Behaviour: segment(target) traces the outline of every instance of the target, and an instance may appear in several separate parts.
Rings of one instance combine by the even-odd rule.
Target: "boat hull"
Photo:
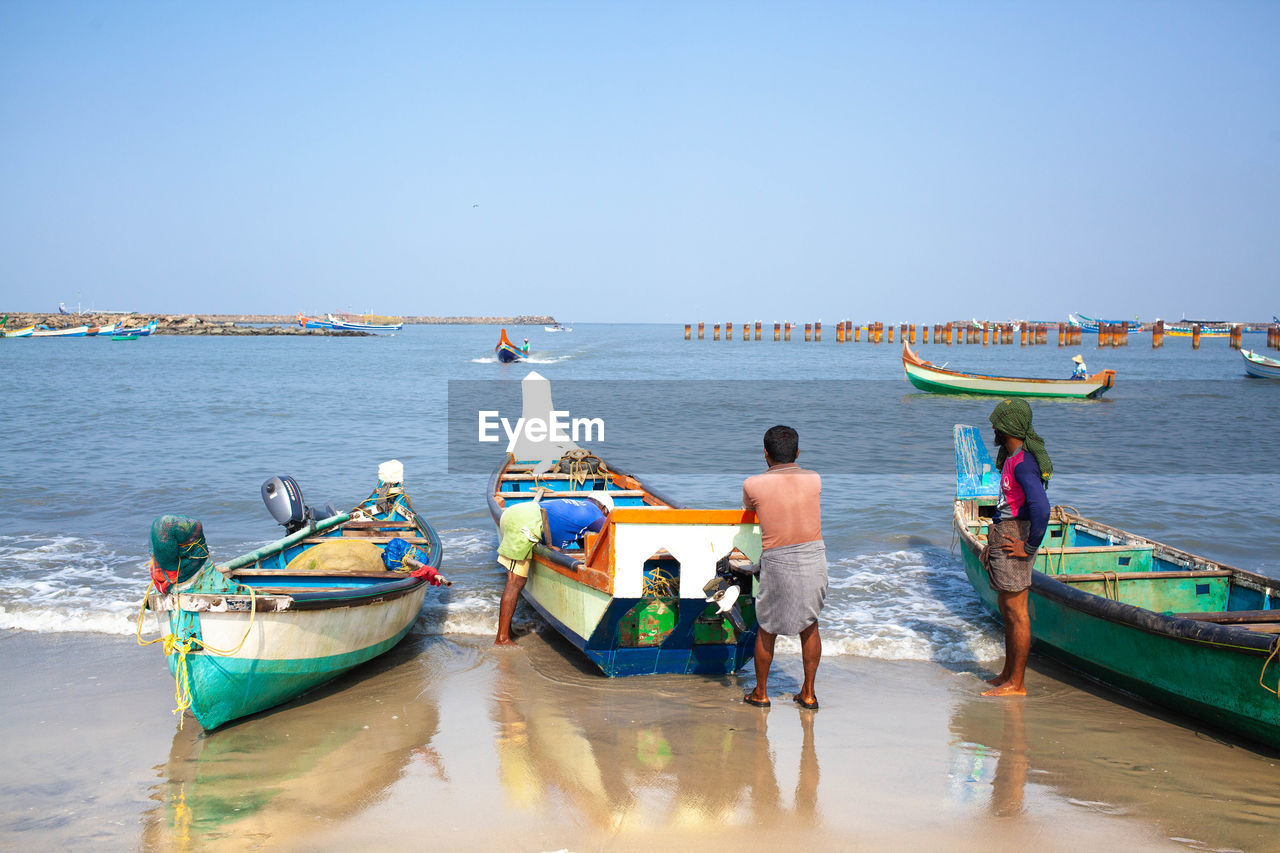
[[[1034,649],[1106,684],[1276,748],[1280,748],[1280,709],[1276,696],[1263,690],[1257,683],[1268,654],[1264,651],[1227,648],[1162,633],[1132,607],[1075,590],[1037,571],[1034,575],[1028,602]],[[964,560],[966,575],[988,613],[1000,619],[996,595],[971,541],[965,537]]]
[[[242,648],[233,655],[216,655],[197,652],[187,653],[185,663],[193,713],[204,729],[214,729],[230,721],[282,704],[390,650],[403,639],[414,623],[425,597],[426,585],[419,586],[416,590],[388,601],[356,607],[255,614],[254,625],[248,626],[249,613],[170,612],[170,631],[176,635],[194,636],[215,648],[231,649],[245,636]],[[176,676],[180,655],[168,655],[170,674]]]
[[[1251,376],[1267,379],[1280,379],[1280,361],[1260,356],[1250,351],[1242,350],[1241,354],[1243,358],[1246,372]]]
[[[513,346],[499,345],[494,351],[499,362],[504,363],[512,363],[524,360],[523,354]]]
[[[507,505],[530,498],[534,485],[577,496],[597,485],[612,491],[615,508],[598,534],[587,534],[581,549],[565,550],[535,545],[529,575],[521,595],[543,618],[607,677],[647,674],[727,674],[737,671],[752,657],[757,631],[754,607],[755,581],[737,598],[744,629],[737,628],[707,600],[702,588],[716,576],[717,560],[732,554],[758,561],[761,535],[754,514],[744,510],[690,510],[676,506],[617,468],[597,482],[576,483],[564,475],[511,473],[508,469],[519,466],[509,458],[497,467],[489,485],[490,512],[496,524]],[[659,570],[671,582],[660,598],[653,590],[652,581]]]
[[[1068,379],[1060,380],[994,376],[966,373],[939,368],[919,358],[904,341],[903,348],[903,365],[906,377],[913,386],[923,391],[944,394],[975,394],[979,395],[1092,399],[1103,395],[1113,384],[1115,372],[1107,370],[1084,379]]]

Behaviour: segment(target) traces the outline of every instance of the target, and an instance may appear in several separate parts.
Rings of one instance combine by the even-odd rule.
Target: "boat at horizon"
[[[544,326],[544,331],[548,333],[569,332],[573,331],[573,327],[567,327],[558,322],[557,322],[552,325]]]
[[[404,322],[392,323],[373,323],[351,320],[328,313],[327,318],[330,328],[337,330],[374,332],[387,331],[398,331],[403,328]]]
[[[1037,397],[1098,398],[1114,385],[1115,371],[1110,369],[1100,371],[1084,379],[1052,379],[996,376],[963,372],[936,366],[918,356],[905,340],[902,345],[902,357],[905,375],[909,382],[918,389],[931,393]]]
[[[212,563],[199,521],[181,516],[162,516],[152,525],[152,581],[138,615],[138,641],[145,644],[163,641],[181,712],[186,707],[206,729],[279,705],[391,649],[408,633],[418,616],[428,587],[445,582],[438,574],[443,549],[436,531],[412,506],[403,487],[403,467],[395,459],[380,466],[375,491],[348,512],[329,515],[329,508],[318,512],[306,506],[293,478],[274,478],[263,484],[262,494],[273,516],[285,526],[286,537],[218,566]],[[167,623],[167,632],[159,639],[142,641],[143,616],[149,611]]]
[[[1128,692],[1274,748],[1280,748],[1280,683],[1280,581],[1205,558],[1081,516],[1071,507],[1054,506],[1043,542],[1036,554],[1028,604],[1034,649],[1113,688]],[[955,425],[956,486],[953,523],[960,540],[965,572],[986,611],[999,619],[998,603],[980,556],[1000,487],[999,475],[976,427]]]
[[[1099,320],[1080,314],[1068,314],[1068,325],[1078,328],[1085,332],[1098,333],[1100,324],[1113,325],[1122,325],[1130,332],[1143,332],[1143,326],[1141,322],[1136,320],[1129,321],[1123,320]]]

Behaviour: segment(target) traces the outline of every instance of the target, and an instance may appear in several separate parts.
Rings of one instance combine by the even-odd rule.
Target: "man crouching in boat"
[[[499,619],[495,645],[512,645],[510,625],[519,596],[528,578],[534,545],[539,542],[555,548],[581,547],[576,544],[587,531],[600,531],[613,507],[612,498],[605,492],[575,493],[582,496],[542,500],[547,490],[539,488],[533,500],[515,504],[504,509],[499,521],[500,539],[497,561],[509,572],[500,605]]]
[[[982,561],[988,568],[990,585],[997,593],[998,603],[1004,626],[1006,658],[1001,673],[988,682],[995,686],[983,692],[984,696],[1025,696],[1024,675],[1031,642],[1028,598],[1035,554],[1045,534],[1050,513],[1045,486],[1052,473],[1052,466],[1043,441],[1033,429],[1031,408],[1024,400],[1008,399],[998,404],[990,416],[998,449],[996,465],[1000,472],[1001,487],[995,512],[988,526],[987,546],[982,551]]]
[[[754,653],[756,687],[744,696],[744,702],[759,707],[769,707],[767,684],[777,634],[799,635],[804,676],[801,690],[792,699],[804,710],[818,709],[814,683],[821,656],[821,643],[817,619],[824,604],[828,581],[820,511],[821,478],[819,473],[797,467],[798,434],[792,427],[778,425],[769,429],[763,437],[767,472],[747,478],[743,486],[743,507],[756,512],[762,535],[759,589],[756,601],[758,629]]]

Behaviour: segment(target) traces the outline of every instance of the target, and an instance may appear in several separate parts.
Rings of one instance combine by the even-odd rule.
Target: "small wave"
[[[488,556],[492,554],[496,546],[496,538],[494,533],[490,531],[483,532],[464,528],[438,531],[441,537],[445,557],[450,563],[474,557]]]
[[[477,358],[469,359],[473,363],[497,363],[497,357],[480,357],[482,358]]]
[[[914,659],[956,663],[995,660],[1004,655],[1003,640],[996,625],[988,619],[957,561],[941,549],[920,549],[861,555],[840,559],[829,569],[830,589],[822,616],[824,654],[853,655],[892,660]],[[789,653],[799,653],[798,641],[788,638],[785,644],[780,637],[779,649]]]
[[[86,632],[119,635],[127,635],[135,632],[135,624],[133,616],[124,612],[113,612],[89,611],[80,609],[71,611],[42,609],[12,611],[0,606],[0,629],[18,630],[45,633]]]

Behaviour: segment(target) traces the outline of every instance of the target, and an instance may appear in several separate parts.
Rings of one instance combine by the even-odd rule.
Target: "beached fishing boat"
[[[264,502],[288,532],[284,538],[219,566],[210,561],[200,523],[181,516],[161,516],[152,527],[152,582],[139,613],[139,642],[147,609],[168,620],[164,646],[179,698],[179,709],[188,707],[205,729],[278,705],[392,648],[406,635],[419,613],[428,586],[444,582],[437,572],[442,554],[441,542],[431,525],[413,509],[402,485],[402,466],[393,460],[380,466],[377,489],[351,511],[326,517],[306,507],[293,478],[274,478],[263,485]]]
[[[504,328],[501,332],[500,342],[495,347],[495,354],[498,360],[503,363],[510,363],[523,360],[528,357],[526,352],[509,341]]]
[[[1078,515],[1072,507],[1054,506],[1044,541],[1036,555],[1029,604],[1034,648],[1104,683],[1268,745],[1280,748],[1280,703],[1276,693],[1280,669],[1280,581],[1225,565]],[[957,482],[953,521],[961,542],[966,574],[986,609],[998,618],[996,595],[980,557],[999,487],[999,476],[976,427],[957,425],[954,431]]]
[[[330,314],[326,316],[330,328],[337,330],[360,331],[370,332],[393,331],[401,330],[404,322],[396,323],[370,323],[351,320]]]
[[[588,533],[571,548],[562,549],[536,543],[523,597],[542,617],[607,676],[659,673],[733,673],[751,658],[756,632],[754,581],[730,568],[760,561],[760,529],[753,512],[741,509],[697,509],[684,507],[570,442],[556,443],[554,464],[540,448],[520,444],[497,465],[488,484],[488,505],[496,525],[504,509],[534,499],[537,488],[548,490],[542,501],[606,491],[614,507],[599,533]],[[525,422],[552,413],[549,383],[535,372],[523,380]]]
[[[1,336],[8,338],[28,337],[32,335],[36,329],[36,325],[30,325],[17,329],[3,331]]]
[[[30,337],[83,337],[87,335],[90,327],[86,325],[59,329],[55,329],[40,325],[35,328],[30,335]]]
[[[1245,370],[1249,375],[1261,378],[1280,379],[1280,360],[1263,356],[1251,350],[1240,350],[1245,363]]]
[[[961,372],[940,367],[920,358],[904,340],[902,358],[906,378],[918,389],[935,393],[996,395],[1002,396],[1096,398],[1114,386],[1115,371],[1110,369],[1100,371],[1084,379],[1050,379],[996,376]]]
[[[1140,321],[1106,320],[1100,320],[1077,314],[1068,314],[1068,324],[1080,329],[1084,332],[1097,333],[1101,324],[1114,325],[1124,325],[1128,332],[1142,332],[1142,325]]]

